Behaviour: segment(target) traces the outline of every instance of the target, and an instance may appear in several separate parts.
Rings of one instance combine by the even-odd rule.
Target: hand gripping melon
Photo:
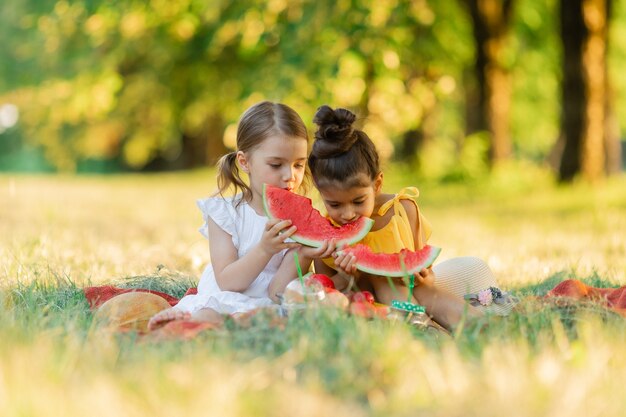
[[[393,277],[400,277],[414,275],[424,268],[431,266],[439,254],[442,249],[428,245],[418,251],[412,251],[405,249],[397,253],[374,253],[367,245],[359,244],[354,246],[343,248],[340,252],[351,254],[356,257],[356,265],[357,269],[374,275]]]
[[[373,224],[373,220],[362,216],[354,222],[338,227],[334,226],[330,221],[321,215],[319,211],[314,208],[310,199],[280,188],[264,184],[263,191],[264,209],[267,216],[271,219],[291,220],[292,224],[297,227],[297,232],[290,237],[295,241],[308,246],[321,247],[325,240],[335,239],[337,247],[353,244],[361,240],[369,231]]]

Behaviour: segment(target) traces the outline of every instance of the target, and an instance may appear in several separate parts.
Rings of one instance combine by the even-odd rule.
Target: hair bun
[[[315,134],[315,142],[313,148],[318,157],[324,158],[345,152],[353,145],[358,138],[354,131],[352,125],[356,119],[356,115],[350,111],[342,108],[334,109],[326,105],[322,105],[317,111],[314,117],[313,122],[318,125],[318,129]]]

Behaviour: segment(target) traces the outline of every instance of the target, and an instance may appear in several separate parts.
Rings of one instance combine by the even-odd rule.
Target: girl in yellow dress
[[[347,224],[363,216],[372,218],[375,222],[370,232],[361,242],[369,246],[374,252],[395,253],[403,249],[418,250],[424,246],[431,234],[431,226],[423,216],[416,202],[419,193],[415,187],[408,187],[395,194],[382,193],[384,175],[379,166],[379,158],[375,146],[366,133],[353,127],[356,116],[346,109],[333,109],[327,106],[321,106],[315,116],[314,123],[318,125],[312,150],[308,161],[314,182],[321,196],[329,217],[337,224]],[[457,267],[444,264],[443,273],[449,276],[445,280],[452,289],[457,289],[456,294],[444,285],[437,285],[437,267],[424,269],[417,274],[413,294],[414,301],[424,306],[428,315],[440,324],[449,329],[460,321],[464,313],[474,316],[482,315],[482,311],[465,302],[463,296],[462,282],[471,283],[472,277],[465,274],[459,283],[455,277],[468,268],[470,273],[481,261],[476,258],[458,258]],[[332,276],[338,289],[345,288],[356,282],[360,288],[368,287],[372,289],[378,302],[390,304],[393,299],[407,300],[409,290],[401,279],[390,280],[357,271],[355,256],[334,252],[333,259],[315,260],[316,271]],[[485,269],[483,262],[479,269]]]

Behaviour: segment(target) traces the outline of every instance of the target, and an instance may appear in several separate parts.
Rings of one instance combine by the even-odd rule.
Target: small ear
[[[376,177],[374,181],[374,187],[375,193],[378,193],[382,191],[383,179],[383,172],[381,171]]]
[[[249,174],[249,170],[248,163],[246,156],[243,151],[238,151],[236,154],[236,159],[239,166],[241,170],[247,174]]]

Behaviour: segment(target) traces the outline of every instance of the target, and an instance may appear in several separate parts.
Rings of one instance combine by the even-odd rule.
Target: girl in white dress
[[[302,120],[294,110],[283,104],[265,101],[257,104],[246,110],[239,122],[237,134],[237,150],[222,157],[218,163],[218,195],[197,202],[206,223],[199,230],[209,240],[211,264],[207,266],[201,277],[196,295],[188,295],[172,308],[164,310],[151,318],[147,327],[152,330],[172,320],[189,319],[199,321],[222,322],[224,314],[241,313],[260,307],[273,305],[276,296],[297,273],[294,257],[286,252],[296,250],[300,252],[301,267],[308,268],[312,257],[330,256],[328,245],[316,250],[303,248],[289,239],[296,229],[289,220],[269,220],[264,216],[262,189],[264,183],[293,191],[299,188],[304,178],[308,146],[307,130]],[[237,194],[233,197],[224,197],[224,193],[232,186]],[[241,179],[240,170],[247,174],[249,180],[247,184]]]

